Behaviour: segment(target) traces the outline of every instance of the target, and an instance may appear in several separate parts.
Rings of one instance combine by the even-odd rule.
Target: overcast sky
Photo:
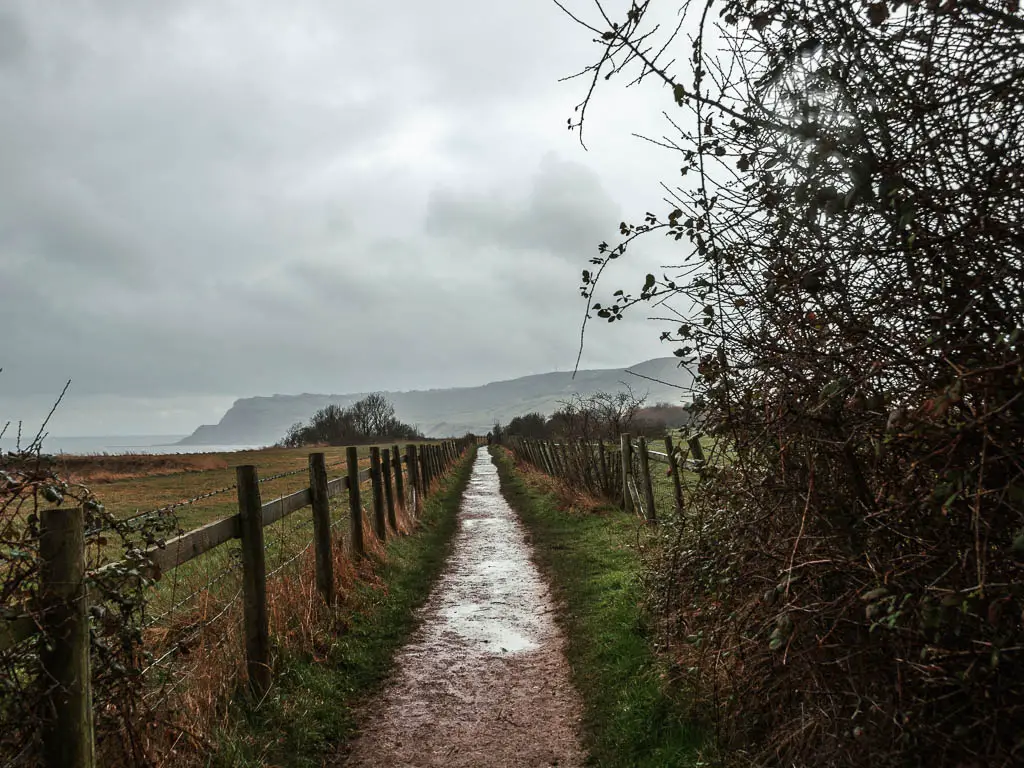
[[[184,433],[218,418],[235,398],[260,394],[411,389],[470,385],[573,366],[583,305],[578,293],[579,273],[601,239],[614,237],[620,219],[638,220],[661,199],[657,181],[679,177],[675,159],[629,135],[664,132],[660,111],[672,105],[664,89],[606,89],[593,104],[586,152],[565,125],[586,84],[557,81],[593,60],[590,36],[546,0],[487,3],[471,0],[360,2],[352,0],[190,0],[151,2],[132,0],[4,0],[0,6],[0,367],[0,418],[37,422],[69,377],[74,381],[50,428],[55,435]],[[670,353],[652,323],[594,324],[583,367],[617,367]],[[665,255],[641,250],[633,254],[636,282]]]

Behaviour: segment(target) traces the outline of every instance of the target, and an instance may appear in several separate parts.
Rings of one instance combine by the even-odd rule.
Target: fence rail
[[[650,463],[666,464],[672,484],[672,506],[677,513],[681,513],[684,502],[682,476],[684,470],[698,471],[708,463],[698,436],[689,437],[684,447],[676,445],[670,435],[664,438],[665,451],[652,450],[643,436],[633,440],[628,433],[623,433],[617,446],[602,441],[526,439],[514,436],[505,438],[505,443],[516,456],[546,473],[574,486],[596,494],[620,506],[628,512],[636,512],[652,524],[657,522],[658,508]]]
[[[40,644],[41,674],[47,683],[46,711],[50,713],[41,742],[45,745],[42,757],[45,768],[93,768],[95,760],[93,745],[90,658],[87,579],[141,578],[145,570],[156,579],[231,541],[241,540],[243,619],[248,683],[255,695],[262,695],[270,685],[271,663],[266,593],[267,570],[263,529],[306,507],[312,507],[316,587],[329,606],[334,601],[333,546],[331,534],[330,499],[348,491],[350,553],[356,557],[364,556],[362,504],[359,485],[371,482],[373,529],[380,541],[398,532],[397,509],[416,517],[433,484],[453,466],[474,442],[470,437],[436,443],[407,445],[404,457],[398,445],[371,449],[371,467],[359,470],[357,448],[347,448],[347,474],[328,480],[324,453],[309,454],[309,485],[263,504],[257,466],[237,466],[235,487],[222,490],[237,490],[239,512],[207,524],[145,550],[136,557],[108,564],[87,574],[85,564],[84,509],[75,506],[43,511],[41,516],[39,616],[0,617],[0,653],[45,632],[46,642]],[[274,479],[305,471],[297,470],[266,478]]]

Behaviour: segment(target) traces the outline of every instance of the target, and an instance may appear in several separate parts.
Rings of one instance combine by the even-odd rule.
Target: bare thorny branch
[[[598,82],[619,75],[631,86],[653,79],[667,86],[683,118],[669,118],[676,136],[653,140],[680,159],[691,186],[665,186],[671,211],[621,228],[622,243],[601,245],[580,287],[587,304],[580,342],[592,313],[614,322],[639,304],[672,305],[663,338],[698,369],[704,423],[713,427],[729,466],[706,469],[689,526],[666,535],[667,558],[652,571],[657,611],[665,619],[666,641],[713,702],[724,748],[739,746],[753,763],[897,765],[906,759],[939,764],[1012,765],[1019,757],[1014,734],[1024,729],[1023,588],[1019,563],[1024,560],[1024,363],[1024,243],[1018,235],[1024,207],[1024,25],[1016,2],[876,2],[857,5],[832,0],[710,1],[680,6],[680,19],[660,32],[647,3],[629,5],[620,24],[599,3],[588,27],[601,47],[576,124],[580,129]],[[686,246],[681,266],[662,276],[648,275],[637,295],[617,290],[608,302],[595,301],[596,289],[639,237],[658,231]]]

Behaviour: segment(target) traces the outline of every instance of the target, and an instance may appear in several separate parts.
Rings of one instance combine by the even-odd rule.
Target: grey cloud
[[[0,6],[0,69],[14,65],[21,61],[28,54],[28,40],[19,18],[10,8]]]
[[[599,178],[584,166],[548,155],[544,159],[527,193],[518,195],[501,188],[491,189],[479,194],[440,189],[431,196],[427,219],[427,231],[433,234],[479,243],[496,242],[515,248],[543,249],[583,264],[582,254],[590,252],[613,227],[619,209],[603,188]]]
[[[190,431],[212,406],[239,396],[280,392],[403,389],[469,384],[572,366],[582,308],[575,288],[586,259],[628,211],[647,208],[619,191],[640,161],[610,152],[585,154],[563,126],[580,91],[556,82],[589,59],[589,44],[547,0],[494,4],[457,0],[380,4],[298,0],[288,3],[205,0],[43,3],[15,0],[0,6],[0,365],[0,421],[44,410],[65,379],[74,378],[65,424],[70,431],[102,426],[111,432]],[[635,323],[602,330],[584,362],[593,365],[627,364],[660,353],[655,331]]]

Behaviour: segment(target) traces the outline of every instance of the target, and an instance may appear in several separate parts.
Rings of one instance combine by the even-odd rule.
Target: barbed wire
[[[198,634],[224,616],[242,595],[243,590],[241,586],[232,597],[226,601],[222,609],[214,616],[200,623],[195,627],[183,638],[178,640],[163,654],[143,669],[140,674],[144,675],[170,657],[181,651],[183,646],[198,636]],[[157,689],[154,693],[162,689]]]
[[[274,569],[266,573],[266,578],[268,579],[272,577],[306,553],[313,544],[315,539],[310,538],[308,542],[294,555],[286,561],[282,562]]]
[[[155,509],[136,513],[125,518],[121,518],[118,522],[123,523],[128,523],[139,519],[166,513],[182,507],[189,506],[203,500],[232,491],[237,489],[237,484],[234,483],[228,486],[199,494],[191,498],[172,503]]]
[[[231,575],[237,575],[240,571],[240,566],[236,563],[224,568],[217,576],[208,580],[206,584],[196,589],[188,595],[177,602],[172,604],[170,608],[162,613],[154,616],[147,620],[144,626],[148,628],[153,626],[159,621],[171,615],[180,608],[204,592],[209,592],[212,587],[221,582],[227,577]]]
[[[171,503],[155,509],[138,512],[120,519],[110,525],[130,523],[134,521],[168,513],[180,508],[192,505],[209,498],[236,490],[237,482],[220,488],[199,494],[191,498]],[[309,471],[307,467],[302,467],[297,469],[287,471],[259,479],[260,484]],[[105,529],[100,528],[87,532],[87,535],[92,535]],[[327,466],[333,467],[345,462],[341,461]]]
[[[294,475],[301,473],[308,472],[308,467],[305,466],[297,469],[287,471],[266,477],[260,478],[258,482],[261,484],[282,478]]]

